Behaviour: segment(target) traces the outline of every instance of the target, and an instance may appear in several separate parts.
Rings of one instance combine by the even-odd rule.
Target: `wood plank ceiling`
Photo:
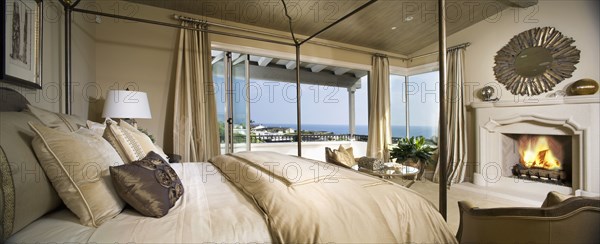
[[[321,34],[318,38],[370,48],[402,55],[409,55],[437,41],[437,0],[380,0],[332,28]],[[289,28],[287,20],[284,15],[283,4],[278,0],[127,0],[132,2],[220,19],[288,32]],[[294,20],[293,26],[296,33],[308,36],[315,33],[329,24],[367,2],[366,0],[286,0],[290,14]],[[451,35],[480,21],[495,21],[496,14],[508,7],[511,1],[505,0],[447,0],[447,34]]]

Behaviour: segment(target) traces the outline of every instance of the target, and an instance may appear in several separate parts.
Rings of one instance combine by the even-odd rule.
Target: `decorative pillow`
[[[32,140],[35,134],[28,124],[29,120],[41,123],[31,112],[0,112],[0,151],[4,151],[4,158],[0,152],[0,243],[4,243],[11,236],[40,217],[60,206],[62,202],[43,170],[36,157],[31,145]]]
[[[167,214],[169,210],[181,196],[183,193],[183,186],[179,178],[175,172],[161,156],[152,151],[144,158],[125,165],[110,167],[111,178],[117,192],[122,199],[143,215],[151,217],[161,217]]]
[[[102,137],[106,128],[106,122],[104,123],[99,123],[88,120],[86,122],[87,128],[93,132],[101,137]]]
[[[378,170],[383,169],[385,165],[384,164],[382,160],[380,159],[369,157],[363,156],[365,157],[358,158],[356,161],[359,167],[361,168],[365,168],[371,170]]]
[[[64,132],[29,122],[30,126],[37,135],[32,142],[32,146],[44,171],[60,197],[68,208],[79,217],[82,225],[97,227],[120,213],[124,207],[124,203],[118,196],[109,177],[109,166],[123,165],[122,160],[109,143],[89,130],[81,127],[77,132]]]
[[[565,195],[561,193],[554,191],[552,191],[548,193],[546,198],[542,204],[541,208],[551,207],[555,206],[568,199],[574,196],[569,195]]]
[[[167,162],[167,157],[161,149],[155,146],[147,135],[139,131],[134,127],[121,119],[118,124],[107,120],[107,126],[103,136],[116,150],[123,160],[123,161],[127,163],[142,159],[151,151],[153,151],[160,155]]]
[[[350,168],[356,164],[353,154],[353,150],[352,147],[347,148],[347,149],[340,145],[338,149],[332,151],[331,149],[327,148],[326,149],[326,160],[327,162]]]
[[[57,129],[64,132],[72,132],[76,131],[81,127],[85,127],[86,125],[85,121],[74,116],[68,115],[66,114],[56,113],[36,107],[31,105],[27,105],[29,111],[42,122],[45,126],[52,128]]]

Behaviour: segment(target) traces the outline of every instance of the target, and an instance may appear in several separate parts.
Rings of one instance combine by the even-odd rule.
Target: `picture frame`
[[[0,14],[4,24],[0,24],[0,29],[3,40],[3,44],[0,48],[1,52],[0,81],[27,88],[42,89],[42,82],[43,18],[43,0],[1,0],[2,2]]]

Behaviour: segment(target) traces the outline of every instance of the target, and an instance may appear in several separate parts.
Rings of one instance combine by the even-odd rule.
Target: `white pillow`
[[[104,123],[99,123],[88,120],[86,121],[87,127],[87,128],[93,132],[101,137],[103,136],[104,131],[106,128],[106,122]]]

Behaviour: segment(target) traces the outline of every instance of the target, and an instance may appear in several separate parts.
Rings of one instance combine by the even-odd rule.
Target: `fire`
[[[529,168],[542,168],[550,170],[558,170],[562,169],[561,162],[554,154],[550,148],[548,140],[545,136],[537,136],[535,137],[531,137],[523,138],[519,143],[519,152],[521,156],[521,164]]]

